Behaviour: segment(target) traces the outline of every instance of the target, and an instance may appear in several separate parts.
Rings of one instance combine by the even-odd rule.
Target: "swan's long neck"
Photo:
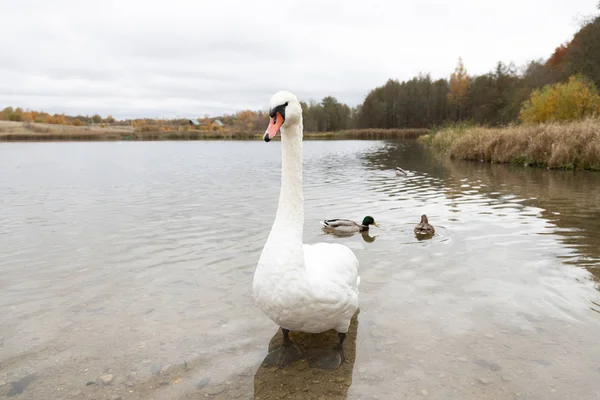
[[[304,254],[304,247],[302,243],[304,218],[302,175],[303,156],[302,149],[302,124],[300,120],[300,124],[281,129],[282,165],[280,196],[275,220],[258,262],[253,281],[253,295],[256,302],[265,310],[276,312],[267,315],[275,316],[278,312],[277,307],[273,305],[273,301],[278,301],[292,296],[291,291],[305,290],[307,273]]]
[[[284,240],[287,248],[287,245],[301,246],[302,240],[304,220],[302,170],[303,165],[302,138],[302,123],[293,126],[281,129],[282,162],[281,187],[278,208],[275,221],[273,225],[273,231],[277,231],[279,235],[284,235],[280,238]]]
[[[259,261],[255,275],[255,281],[259,286],[265,282],[272,282],[274,278],[277,282],[276,286],[281,285],[281,279],[301,282],[306,272],[303,246],[302,242],[304,218],[302,178],[302,124],[281,129],[282,164],[281,187],[278,207],[275,220]],[[283,285],[281,289],[286,289]]]

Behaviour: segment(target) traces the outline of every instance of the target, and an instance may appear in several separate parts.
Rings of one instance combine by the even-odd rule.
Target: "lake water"
[[[442,399],[598,399],[600,395],[600,288],[600,173],[554,171],[450,161],[426,152],[415,141],[305,141],[305,242],[336,241],[352,247],[360,261],[361,305],[345,343],[347,362],[336,371],[318,370],[302,360],[281,370],[261,365],[269,347],[280,341],[278,328],[253,305],[251,294],[253,272],[276,212],[280,178],[280,142],[7,143],[0,146],[0,396],[17,399],[382,399],[419,398]],[[372,228],[370,234],[342,238],[322,233],[318,220],[340,217],[361,220],[366,215],[372,215],[382,228]],[[332,333],[294,336],[303,348],[334,346],[338,338]],[[411,231],[425,212],[437,233],[431,240],[417,240]],[[408,176],[394,176],[397,165],[407,170]]]

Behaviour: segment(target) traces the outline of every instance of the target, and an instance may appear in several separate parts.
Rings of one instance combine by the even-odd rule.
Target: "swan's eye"
[[[284,121],[285,121],[285,113],[286,107],[289,103],[287,102],[277,106],[270,110],[270,114],[269,112],[270,117],[274,119],[275,123],[277,118],[276,116],[278,112]]]

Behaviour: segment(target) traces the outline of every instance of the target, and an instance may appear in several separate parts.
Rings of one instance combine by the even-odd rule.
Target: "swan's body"
[[[280,129],[281,133],[282,159],[281,189],[276,217],[258,262],[253,281],[253,294],[256,305],[273,321],[284,330],[284,350],[292,345],[286,331],[297,331],[316,333],[334,329],[340,333],[340,347],[351,320],[358,307],[358,288],[360,280],[358,273],[359,262],[353,252],[345,245],[328,243],[302,244],[304,217],[302,179],[302,112],[299,102],[293,94],[286,92],[278,92],[271,98],[271,121],[264,138],[268,143]],[[280,355],[279,366],[285,355]]]
[[[255,274],[253,287],[255,301],[258,306],[271,320],[284,329],[312,333],[319,333],[332,329],[345,334],[349,328],[350,320],[358,308],[358,287],[360,280],[357,274],[358,261],[352,251],[344,245],[329,243],[319,243],[311,245],[302,245],[302,255],[305,262],[304,271],[285,271],[284,267],[280,273],[267,272],[267,268],[258,268]],[[276,264],[278,260],[270,257],[266,260],[262,256],[260,261]]]
[[[435,231],[434,227],[428,223],[428,219],[426,215],[421,215],[421,219],[419,224],[415,226],[414,231],[415,235],[420,236],[430,236],[434,235]]]

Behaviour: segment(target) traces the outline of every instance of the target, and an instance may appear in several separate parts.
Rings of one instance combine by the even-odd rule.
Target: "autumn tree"
[[[10,107],[6,107],[1,111],[0,112],[0,120],[9,120],[10,114],[11,116],[13,112],[13,108],[9,106]]]
[[[210,130],[211,128],[212,122],[208,116],[206,114],[202,120],[200,129],[203,130]]]
[[[46,123],[61,125],[67,125],[67,121],[64,114],[54,114],[53,116],[46,118]]]
[[[594,82],[596,86],[600,86],[600,16],[583,26],[575,35],[571,41],[562,59],[562,68],[566,76],[581,74],[587,76]]]
[[[557,47],[551,57],[547,60],[546,64],[551,67],[556,67],[560,65],[568,49],[568,44],[562,44],[558,47]]]
[[[94,114],[92,117],[92,122],[98,124],[102,122],[102,117],[98,114]]]
[[[30,111],[26,112],[25,111],[22,115],[22,121],[25,122],[30,122],[28,123],[34,122],[34,113]]]
[[[469,86],[470,79],[464,66],[461,58],[459,56],[458,64],[455,70],[451,75],[449,85],[449,89],[448,100],[456,107],[457,115],[459,121],[463,119]]]
[[[525,122],[534,123],[553,121],[566,121],[579,120],[589,116],[595,116],[600,114],[600,96],[593,82],[589,79],[580,75],[570,77],[568,82],[549,85],[540,90],[535,90],[532,94],[530,99],[524,103],[520,113],[520,119]]]
[[[243,131],[251,131],[258,130],[258,127],[256,127],[254,122],[255,118],[255,113],[250,110],[245,110],[240,112],[236,113],[235,117],[234,128]]]

